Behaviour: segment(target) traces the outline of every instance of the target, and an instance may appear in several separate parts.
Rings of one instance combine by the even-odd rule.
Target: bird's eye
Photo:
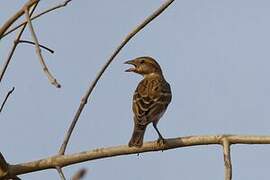
[[[142,60],[141,59],[140,64],[142,64],[146,61]]]

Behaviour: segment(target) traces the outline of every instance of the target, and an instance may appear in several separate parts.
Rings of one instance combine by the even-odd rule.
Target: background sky
[[[128,67],[122,63],[131,58],[148,55],[157,59],[163,69],[167,81],[171,84],[173,100],[159,124],[159,128],[165,137],[174,137],[196,135],[231,134],[243,134],[266,135],[270,134],[270,85],[269,81],[270,51],[270,2],[266,0],[229,0],[225,1],[209,0],[183,0],[175,2],[159,17],[138,34],[119,54],[99,82],[83,112],[73,134],[66,153],[73,153],[97,148],[127,144],[131,135],[133,125],[131,105],[132,94],[141,77],[135,74],[123,72]],[[67,129],[79,105],[81,98],[101,67],[130,30],[161,5],[164,1],[159,0],[77,1],[73,0],[66,8],[55,11],[40,18],[33,23],[40,42],[56,51],[54,55],[44,51],[42,52],[51,71],[62,85],[62,89],[57,89],[49,83],[41,68],[33,46],[26,44],[19,45],[0,87],[0,103],[12,86],[16,88],[0,116],[0,150],[10,164],[35,160],[53,155],[57,153]],[[69,179],[81,166],[88,169],[86,180],[109,179],[148,180],[179,179],[192,180],[199,179],[224,180],[224,167],[222,148],[217,145],[210,145],[175,149],[163,152],[154,152],[117,157],[86,162],[64,168],[65,175]],[[270,145],[232,145],[233,180],[269,180]],[[27,1],[15,0],[1,0],[0,21],[1,25]],[[48,170],[19,176],[23,179],[60,179],[56,170]],[[11,47],[16,32],[0,41],[0,59],[1,69]],[[37,13],[62,1],[49,0],[40,2]],[[145,137],[145,141],[158,139],[155,130],[149,125]],[[23,35],[23,39],[31,40],[28,29]]]

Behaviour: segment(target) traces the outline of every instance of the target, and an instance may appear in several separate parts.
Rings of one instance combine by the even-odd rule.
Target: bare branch
[[[51,84],[57,87],[58,88],[62,87],[61,86],[53,76],[50,72],[46,64],[45,63],[45,62],[41,53],[41,49],[40,49],[38,40],[36,35],[34,31],[34,29],[32,23],[30,19],[29,11],[28,10],[26,6],[25,9],[25,15],[28,22],[29,27],[34,43],[35,41],[36,52],[38,56],[42,67],[44,72],[46,75]]]
[[[41,16],[57,9],[64,7],[70,2],[71,2],[71,0],[67,0],[62,3],[58,5],[48,9],[36,15],[31,18],[31,21]],[[6,36],[14,31],[20,27],[27,24],[27,21],[24,21],[24,22],[20,24],[8,31],[4,34],[1,37],[0,35],[0,39]]]
[[[2,80],[5,73],[10,62],[13,55],[18,44],[18,42],[20,39],[24,31],[27,24],[26,24],[24,25],[23,26],[19,32],[15,40],[14,41],[13,46],[10,52],[9,53],[7,60],[5,61],[3,69],[1,70],[0,79],[0,84]],[[36,8],[39,2],[39,0],[34,6],[32,10],[31,11],[30,15],[31,17]],[[1,41],[1,37],[0,39]]]
[[[2,104],[0,109],[0,113],[1,113],[6,102],[8,98],[12,93],[15,89],[15,87],[13,87],[7,94]]]
[[[54,52],[55,51],[43,45],[39,44],[39,48],[40,47],[48,51],[53,54]],[[33,45],[35,45],[35,43],[31,41],[25,40],[19,40],[18,43],[25,43]]]
[[[28,0],[28,2],[15,14],[7,21],[5,23],[0,29],[0,39],[1,41],[2,36],[13,23],[20,17],[24,14],[25,8],[29,9],[35,4],[39,2],[39,0]]]
[[[65,176],[61,168],[62,167],[57,166],[56,168],[59,174],[61,180],[66,180]]]
[[[226,137],[224,137],[222,141],[223,150],[224,158],[225,174],[225,180],[232,180],[232,166],[231,162],[230,147],[230,143]]]
[[[194,146],[203,145],[223,145],[223,140],[225,137],[230,144],[270,144],[270,136],[255,136],[233,135],[213,135],[211,136],[192,136],[166,139],[166,143],[162,147],[157,141],[145,142],[141,148],[129,147],[126,145],[112,147],[102,148],[92,150],[78,153],[67,155],[59,155],[53,156],[35,161],[14,165],[9,165],[9,171],[10,175],[18,175],[57,167],[63,167],[82,162],[112,157],[132,154],[136,154],[145,152],[158,151],[173,149],[177,148]]]
[[[81,102],[77,111],[68,130],[66,134],[63,142],[59,151],[59,154],[64,154],[69,140],[75,126],[84,107],[87,103],[89,97],[96,85],[99,80],[103,74],[110,64],[121,50],[129,41],[132,37],[133,37],[148,24],[154,19],[162,13],[174,0],[168,0],[163,4],[155,11],[149,16],[132,31],[127,35],[121,43],[116,49],[99,72],[98,72],[97,76],[90,86],[85,95],[82,97]]]
[[[86,174],[87,170],[83,168],[81,169],[75,173],[75,174],[72,178],[72,180],[81,180]]]

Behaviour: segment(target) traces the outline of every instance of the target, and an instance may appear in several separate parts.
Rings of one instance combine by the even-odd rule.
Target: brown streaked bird
[[[132,107],[134,114],[134,128],[132,136],[129,142],[129,147],[135,146],[136,147],[141,147],[143,144],[144,135],[147,125],[151,123],[158,134],[159,138],[158,141],[164,143],[164,139],[157,127],[157,124],[159,120],[165,112],[168,106],[171,101],[172,97],[170,86],[166,81],[163,75],[160,65],[151,57],[145,57],[139,57],[135,59],[131,60],[125,62],[125,64],[130,64],[134,66],[134,67],[127,69],[126,72],[134,72],[139,74],[143,76],[143,80],[140,81],[134,93],[133,98],[133,102]]]

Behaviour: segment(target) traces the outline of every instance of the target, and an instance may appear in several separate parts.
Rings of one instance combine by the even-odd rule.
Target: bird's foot
[[[163,147],[164,148],[166,144],[166,140],[163,138],[158,138],[158,141],[157,139],[158,146]],[[160,150],[163,152],[164,150],[165,149]]]

